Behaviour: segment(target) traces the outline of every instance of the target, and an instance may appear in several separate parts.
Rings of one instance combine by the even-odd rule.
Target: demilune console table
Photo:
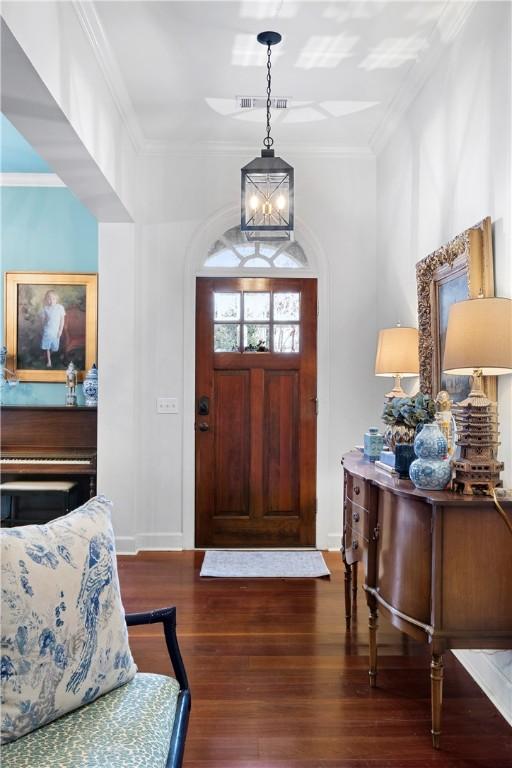
[[[395,628],[431,646],[431,694],[433,747],[438,748],[440,743],[443,671],[442,656],[446,649],[512,649],[512,534],[490,498],[463,496],[452,492],[420,491],[409,480],[397,480],[364,459],[358,451],[343,456],[344,478],[344,522],[342,552],[345,568],[345,606],[348,629],[350,625],[350,590],[352,573],[361,561],[364,566],[364,583],[369,611],[369,666],[370,686],[377,686],[377,632],[378,610],[385,610]],[[501,505],[512,522],[512,499],[500,500]]]

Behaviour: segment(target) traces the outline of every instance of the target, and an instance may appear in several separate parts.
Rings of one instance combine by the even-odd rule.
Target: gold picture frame
[[[4,286],[5,344],[7,348],[7,367],[14,372],[19,380],[35,382],[65,382],[65,370],[69,362],[73,362],[78,372],[78,379],[83,380],[84,374],[97,360],[97,273],[20,272],[5,272]]]
[[[469,391],[471,377],[447,376],[442,373],[442,358],[449,306],[455,301],[479,296],[494,297],[494,279],[491,218],[487,217],[479,223],[459,234],[452,240],[418,262],[416,266],[419,338],[420,390],[435,397],[441,389],[447,389],[454,402],[463,399]],[[487,396],[494,401],[497,397],[497,377],[484,377],[484,386]]]

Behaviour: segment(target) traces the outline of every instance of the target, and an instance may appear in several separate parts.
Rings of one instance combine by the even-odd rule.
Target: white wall
[[[489,215],[493,219],[496,295],[512,297],[510,108],[511,100],[511,41],[510,4],[486,2],[477,4],[461,33],[445,51],[435,70],[403,118],[388,144],[377,158],[377,242],[378,322],[381,327],[394,322],[398,305],[403,322],[416,322],[415,263],[460,232]],[[512,722],[512,653],[485,655],[465,651],[457,653],[486,691]],[[499,410],[502,428],[500,454],[507,467],[503,476],[506,487],[512,487],[512,414],[512,375],[499,378]]]
[[[136,275],[137,357],[141,382],[137,394],[139,427],[139,455],[137,535],[132,547],[193,547],[193,493],[194,383],[193,372],[194,276],[205,257],[208,245],[237,221],[240,167],[251,157],[228,154],[207,157],[148,157],[142,195],[143,231]],[[300,223],[297,234],[313,262],[319,278],[320,307],[319,376],[320,411],[317,545],[323,547],[339,547],[341,532],[341,455],[361,439],[366,427],[378,421],[380,406],[372,370],[376,331],[374,222],[375,196],[375,167],[373,156],[320,159],[285,156],[295,166],[297,211]],[[178,396],[181,406],[179,415],[157,415],[156,398],[160,395]],[[221,209],[233,214],[218,215]],[[198,231],[209,233],[198,238]]]
[[[97,491],[114,501],[113,522],[118,548],[122,551],[131,549],[136,529],[136,469],[138,465],[137,410],[138,361],[136,343],[136,259],[136,229],[134,224],[100,224],[99,228],[98,347],[99,394],[98,401],[98,466]]]

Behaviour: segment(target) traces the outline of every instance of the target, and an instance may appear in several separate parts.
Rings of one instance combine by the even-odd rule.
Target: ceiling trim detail
[[[228,157],[237,156],[245,157],[258,155],[260,147],[255,144],[248,145],[236,144],[227,141],[205,142],[193,144],[159,141],[146,141],[144,145],[144,154],[148,156],[195,156],[224,156]],[[369,146],[345,146],[341,145],[323,146],[313,146],[306,144],[292,144],[283,142],[276,149],[276,155],[296,155],[302,157],[324,158],[374,157],[374,152]]]
[[[138,120],[115,55],[112,50],[93,3],[86,0],[72,0],[72,4],[94,54],[122,121],[125,126],[136,153],[141,153],[146,141]]]
[[[66,187],[66,184],[61,180],[59,176],[53,173],[27,173],[23,172],[13,173],[2,172],[0,175],[0,187]]]
[[[432,74],[445,50],[439,42],[433,39],[435,34],[441,31],[449,43],[456,36],[471,14],[478,0],[468,0],[458,3],[454,3],[447,0],[443,11],[431,33],[429,41],[429,53],[411,65],[407,76],[392,100],[381,121],[370,138],[369,144],[375,155],[380,154],[395,132],[401,120],[417,96]]]
[[[370,138],[368,145],[349,147],[340,145],[328,146],[311,146],[306,144],[288,145],[283,144],[280,151],[307,157],[372,157],[378,155],[384,148],[396,130],[398,125],[416,97],[431,75],[445,50],[436,37],[441,34],[449,45],[467,20],[478,0],[467,0],[457,3],[446,0],[442,14],[433,28],[429,40],[430,47],[428,53],[410,66],[408,74],[390,104],[384,116]],[[193,145],[185,142],[173,142],[147,139],[142,130],[117,61],[93,3],[88,0],[71,0],[79,20],[94,54],[122,121],[137,153],[149,156],[166,156],[183,155],[200,157],[212,155],[254,154],[254,147],[234,145],[229,142],[205,142]]]
[[[181,155],[206,157],[212,154],[230,156],[234,154],[251,155],[255,154],[255,147],[235,145],[229,142],[205,142],[193,145],[182,142],[161,141],[146,139],[137,117],[120,69],[94,5],[90,0],[72,0],[73,6],[105,80],[122,121],[126,128],[136,152],[148,156],[168,156]],[[331,157],[335,158],[356,157],[374,157],[373,149],[365,145],[350,147],[339,145],[330,146],[284,145],[280,148],[283,153],[294,153],[303,157]]]

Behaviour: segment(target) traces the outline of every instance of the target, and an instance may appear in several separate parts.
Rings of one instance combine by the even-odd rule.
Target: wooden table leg
[[[357,561],[352,564],[352,594],[353,600],[356,600],[357,595],[358,581],[358,563]]]
[[[374,605],[369,605],[369,667],[370,687],[376,687],[377,673],[377,639],[378,617],[378,612],[376,604]]]
[[[442,654],[433,653],[431,663],[431,697],[432,719],[432,730],[431,728],[433,748],[439,749],[440,745],[441,725],[442,700],[443,678],[443,667]]]
[[[351,567],[344,558],[345,572],[345,578],[344,582],[345,592],[345,607],[346,629],[350,631],[351,625],[351,578],[352,574]]]

